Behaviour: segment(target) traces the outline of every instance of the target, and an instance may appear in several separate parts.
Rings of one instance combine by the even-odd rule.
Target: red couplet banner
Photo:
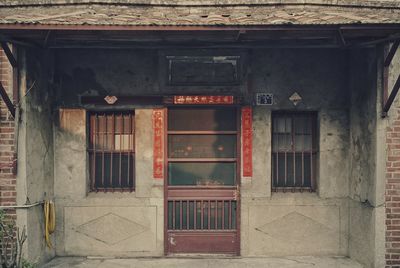
[[[153,109],[152,119],[153,123],[153,177],[156,179],[164,179],[164,109]]]
[[[242,107],[241,111],[242,133],[242,150],[243,172],[243,177],[252,177],[252,169],[253,171],[252,162],[252,112],[252,108],[248,106],[244,107]]]

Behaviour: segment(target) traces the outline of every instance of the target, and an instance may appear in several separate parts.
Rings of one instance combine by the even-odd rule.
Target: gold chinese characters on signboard
[[[222,96],[224,95],[216,96],[208,96],[192,95],[188,95],[186,96],[174,96],[174,104],[225,104],[233,104],[234,102],[234,97],[232,96]]]

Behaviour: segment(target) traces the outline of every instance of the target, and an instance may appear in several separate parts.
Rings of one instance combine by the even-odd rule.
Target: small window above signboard
[[[240,56],[166,56],[168,67],[168,72],[167,85],[172,86],[219,86],[238,85],[240,82]]]

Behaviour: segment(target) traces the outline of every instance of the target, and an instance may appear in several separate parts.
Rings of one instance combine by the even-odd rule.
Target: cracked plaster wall
[[[350,78],[349,82],[351,93],[350,132],[350,176],[349,189],[350,193],[349,210],[349,256],[363,263],[367,267],[384,267],[384,228],[385,224],[384,205],[384,179],[386,153],[385,148],[385,127],[387,122],[381,118],[381,79],[379,67],[381,63],[377,59],[380,52],[378,49],[362,49],[350,51]]]
[[[31,49],[25,51],[21,49],[19,58],[21,67],[20,76],[20,88],[21,104],[19,126],[18,153],[17,204],[24,204],[34,203],[53,198],[53,184],[54,180],[53,175],[54,162],[53,143],[53,123],[51,103],[51,91],[48,80],[51,63],[50,55],[43,51]],[[43,210],[41,205],[27,209],[21,209],[17,210],[17,224],[21,228],[26,225],[28,238],[25,244],[25,257],[32,261],[40,264],[48,260],[54,256],[54,251],[45,247],[44,234]]]
[[[295,50],[285,49],[275,49],[263,50],[253,50],[250,57],[253,95],[257,92],[270,92],[274,94],[274,104],[270,107],[254,106],[253,111],[253,157],[254,173],[252,179],[242,178],[242,254],[252,256],[319,255],[347,255],[348,217],[348,190],[349,168],[348,164],[349,156],[348,146],[349,142],[349,93],[347,89],[347,61],[345,52],[332,49]],[[318,112],[318,145],[319,149],[316,193],[271,193],[271,115],[274,110],[313,111]],[[295,107],[288,99],[295,91],[302,97],[302,101]]]
[[[347,89],[346,54],[339,50],[312,49],[306,50],[274,49],[251,51],[247,62],[252,71],[252,86],[248,95],[242,87],[231,89],[232,93],[244,93],[246,101],[252,102],[255,92],[274,92],[275,104],[271,107],[254,107],[253,113],[254,143],[253,149],[254,175],[252,179],[242,178],[242,229],[241,254],[245,256],[310,255],[347,255],[348,213],[347,209],[348,183],[349,101],[350,95]],[[162,181],[156,181],[151,177],[152,154],[150,107],[125,106],[125,108],[136,108],[138,148],[137,154],[137,191],[132,194],[119,194],[87,193],[87,159],[85,149],[85,119],[74,121],[78,128],[79,135],[68,133],[57,126],[55,130],[56,143],[55,184],[56,200],[61,208],[57,217],[61,231],[57,233],[57,255],[79,254],[131,256],[140,255],[162,255],[163,230]],[[61,108],[94,108],[90,106],[83,107],[79,102],[79,95],[109,95],[162,94],[164,89],[157,80],[158,52],[154,50],[131,51],[127,50],[112,51],[108,50],[66,50],[56,56],[57,105]],[[280,109],[319,111],[320,157],[317,193],[287,194],[271,194],[270,185],[270,130],[271,111]],[[126,252],[117,245],[106,245],[90,238],[77,234],[85,225],[76,221],[73,211],[82,213],[83,207],[98,226],[116,216],[103,216],[112,212],[120,217],[125,206],[132,209],[131,213],[125,212],[130,221],[140,224],[134,210],[141,207],[142,218],[150,217],[157,221],[157,227],[152,227],[158,240],[144,252]],[[296,108],[287,98],[296,91],[304,98]],[[220,89],[203,88],[201,94],[226,92],[225,88]],[[195,93],[198,88],[186,88],[178,91]],[[298,234],[305,234],[310,239],[300,239]],[[152,204],[156,206],[158,212],[151,212]],[[129,242],[124,248],[134,248]],[[249,79],[245,74],[244,80]]]
[[[374,119],[368,129],[368,120],[362,120],[361,115],[375,118],[373,100],[377,96],[359,94],[365,85],[349,84],[349,67],[357,78],[365,75],[363,66],[371,66],[374,57],[353,56],[354,65],[348,66],[348,55],[345,51],[330,49],[305,49],[301,50],[281,49],[261,49],[251,51],[248,61],[252,71],[252,87],[245,100],[251,100],[256,92],[273,92],[275,101],[272,107],[253,106],[254,141],[253,148],[254,174],[252,179],[242,178],[241,255],[245,256],[310,255],[349,255],[349,228],[362,227],[354,229],[354,237],[360,238],[364,230],[371,236],[367,243],[363,239],[350,245],[350,256],[372,255],[370,243],[374,244],[374,224],[365,224],[376,219],[369,216],[376,212],[369,209],[364,210],[360,201],[373,195],[370,188],[375,178],[358,166],[366,167],[368,171],[374,172],[374,157],[362,154],[362,150],[375,150],[372,143],[374,138]],[[137,141],[137,188],[135,193],[88,193],[86,142],[86,120],[84,108],[93,110],[93,106],[82,106],[79,101],[79,95],[127,95],[160,94],[164,92],[157,79],[158,54],[156,50],[64,50],[55,53],[55,106],[64,109],[74,109],[79,115],[70,120],[69,125],[75,130],[67,131],[61,127],[58,119],[54,120],[55,151],[54,190],[58,206],[56,239],[57,255],[99,255],[128,256],[163,255],[163,182],[152,179],[152,148],[151,107],[137,107],[130,105],[118,108],[136,109]],[[270,177],[271,111],[279,109],[318,111],[319,139],[319,164],[317,193],[289,193],[281,194],[271,193]],[[148,234],[134,234],[145,237],[115,246],[112,241],[103,242],[96,240],[97,234],[82,234],[88,221],[103,227],[109,221],[123,225],[129,223],[118,217],[126,217],[131,224],[151,227]],[[287,99],[296,91],[303,97],[302,102],[296,107]],[[353,199],[350,203],[358,217],[349,221],[349,195]],[[296,236],[300,231],[308,238],[302,239]],[[84,221],[78,221],[82,213],[88,218]],[[143,245],[145,250],[138,249],[133,245]],[[213,89],[204,89],[210,94],[217,91]],[[353,158],[349,156],[352,150],[357,151]],[[234,89],[246,94],[242,87]],[[366,61],[359,64],[358,57]],[[365,128],[371,132],[359,131]],[[154,220],[157,225],[150,225]],[[349,90],[350,85],[356,89]],[[60,114],[66,112],[58,109]],[[187,89],[193,93],[195,89]]]

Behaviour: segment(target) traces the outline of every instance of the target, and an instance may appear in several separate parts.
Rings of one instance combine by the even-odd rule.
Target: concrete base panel
[[[249,240],[250,254],[255,255],[281,256],[288,252],[297,255],[309,254],[326,255],[339,253],[340,245],[340,212],[338,207],[298,206],[254,206],[249,208]]]
[[[129,256],[137,252],[155,252],[157,241],[156,227],[157,219],[157,207],[67,207],[64,209],[65,219],[69,219],[65,222],[65,250],[68,255],[73,255],[77,256],[82,255],[109,256],[117,255],[122,256]]]

